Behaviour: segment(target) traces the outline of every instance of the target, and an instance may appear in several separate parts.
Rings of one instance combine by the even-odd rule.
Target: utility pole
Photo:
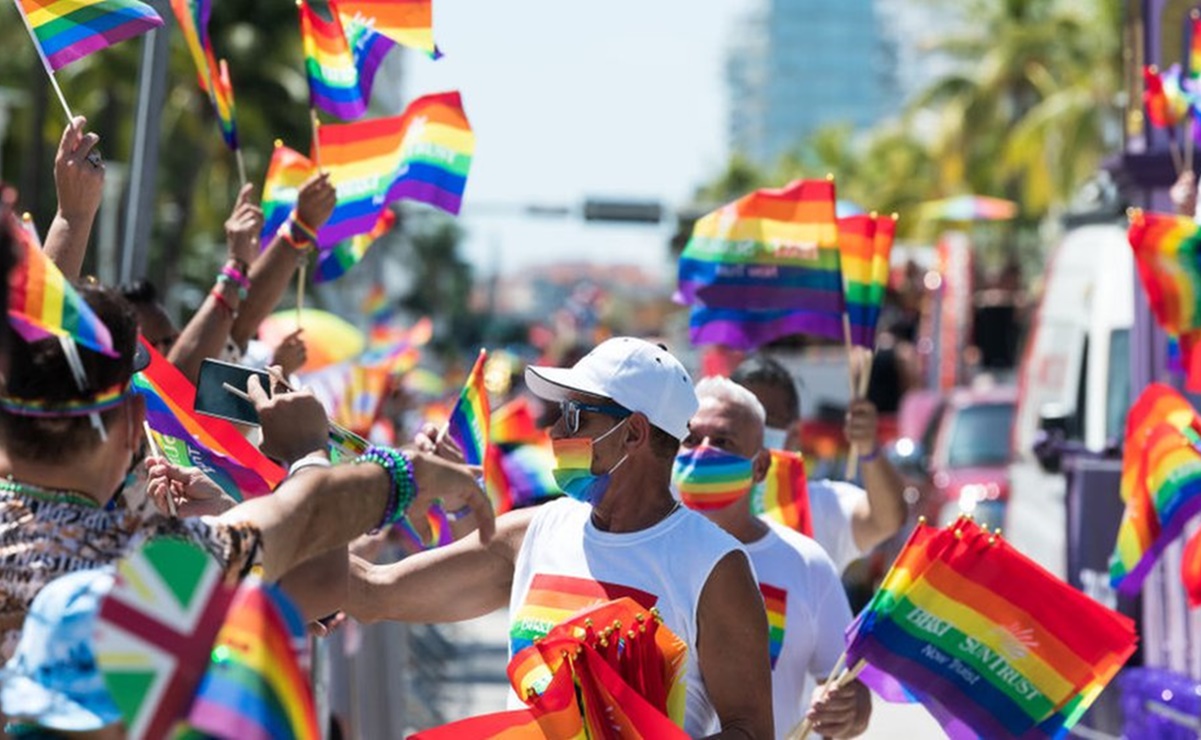
[[[171,18],[171,10],[166,0],[148,0],[164,21],[164,25],[147,33],[143,37],[134,135],[129,177],[129,189],[119,276],[122,282],[129,282],[136,276],[143,276],[146,271],[155,210],[159,158],[160,114],[165,104]]]

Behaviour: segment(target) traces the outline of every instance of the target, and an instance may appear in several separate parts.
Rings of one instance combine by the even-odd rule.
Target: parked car
[[[970,514],[983,525],[1003,529],[1010,488],[1008,469],[1011,459],[1011,439],[1018,391],[1013,385],[955,389],[938,405],[920,438],[904,437],[892,445],[891,457],[907,481],[906,497],[913,517],[924,516],[930,523],[945,524],[963,514]]]

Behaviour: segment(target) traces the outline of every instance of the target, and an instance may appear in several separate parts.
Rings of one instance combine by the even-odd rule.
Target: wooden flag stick
[[[312,132],[312,146],[315,163],[319,171],[321,168],[321,150],[319,136],[320,121],[315,107],[310,108]]]
[[[241,148],[239,147],[234,150],[237,169],[240,183],[240,187],[245,186],[247,179],[244,157]]]
[[[296,329],[302,328],[301,323],[305,293],[305,285],[307,281],[307,275],[308,255],[306,251],[302,257],[298,270],[296,317]]]
[[[33,28],[24,10],[18,0],[12,0],[18,14],[22,19],[31,38],[44,67],[48,74],[50,81],[67,119],[69,124],[74,120],[74,116],[68,104],[55,75],[55,71],[51,66],[44,52]]]
[[[843,313],[844,337],[848,361],[848,379],[850,394],[848,405],[848,414],[850,405],[859,397],[856,371],[861,369],[857,368],[856,357],[852,340],[849,314]],[[853,444],[848,453],[845,474],[846,480],[853,480],[857,473],[859,451]]]
[[[151,428],[148,421],[143,420],[143,426],[144,432],[152,455],[155,457],[163,457],[162,453],[154,439]],[[168,489],[166,493],[165,498],[168,508],[171,517],[177,517],[177,509],[173,494],[168,484]]]

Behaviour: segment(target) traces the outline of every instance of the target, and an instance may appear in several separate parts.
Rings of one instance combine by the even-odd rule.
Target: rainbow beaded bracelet
[[[368,533],[373,534],[404,519],[408,508],[416,498],[418,487],[415,479],[413,463],[408,453],[386,447],[372,446],[356,459],[355,463],[373,463],[379,465],[388,473],[390,480],[390,490],[387,504],[379,524]]]

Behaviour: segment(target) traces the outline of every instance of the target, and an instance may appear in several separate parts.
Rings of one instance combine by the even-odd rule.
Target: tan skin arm
[[[301,255],[286,240],[273,235],[270,244],[252,263],[249,275],[251,286],[231,330],[230,335],[239,348],[245,348],[248,341],[258,330],[259,325],[276,307],[289,286],[298,266]],[[299,189],[296,212],[303,222],[314,229],[320,229],[328,220],[336,204],[336,191],[325,172],[309,178]]]
[[[305,620],[310,621],[326,617],[343,608],[348,594],[349,576],[348,548],[342,545],[295,567],[280,579],[279,584],[296,606]]]
[[[761,596],[745,554],[737,550],[728,554],[715,566],[702,592],[698,612],[698,654],[702,678],[721,723],[721,731],[711,738],[770,739],[774,732],[767,617]]]
[[[55,159],[54,172],[58,209],[44,241],[44,251],[70,282],[79,278],[86,253],[91,229],[103,196],[105,168],[103,163],[95,164],[86,159],[100,140],[95,133],[84,133],[86,119],[80,116],[74,118],[63,134]]]
[[[431,623],[453,622],[482,616],[508,604],[517,556],[535,509],[523,509],[506,514],[496,519],[496,535],[485,545],[476,532],[448,546],[410,556],[398,562],[385,565],[373,565],[359,558],[352,558],[347,614],[368,623],[384,620]]]
[[[860,502],[852,515],[851,528],[856,546],[862,552],[867,552],[900,530],[906,520],[907,510],[903,495],[904,487],[903,479],[883,454],[879,454],[871,461],[861,461],[863,483],[867,493],[866,500]],[[848,413],[845,431],[848,441],[864,453],[878,449],[878,418],[876,408],[871,402],[862,399],[852,402]]]

